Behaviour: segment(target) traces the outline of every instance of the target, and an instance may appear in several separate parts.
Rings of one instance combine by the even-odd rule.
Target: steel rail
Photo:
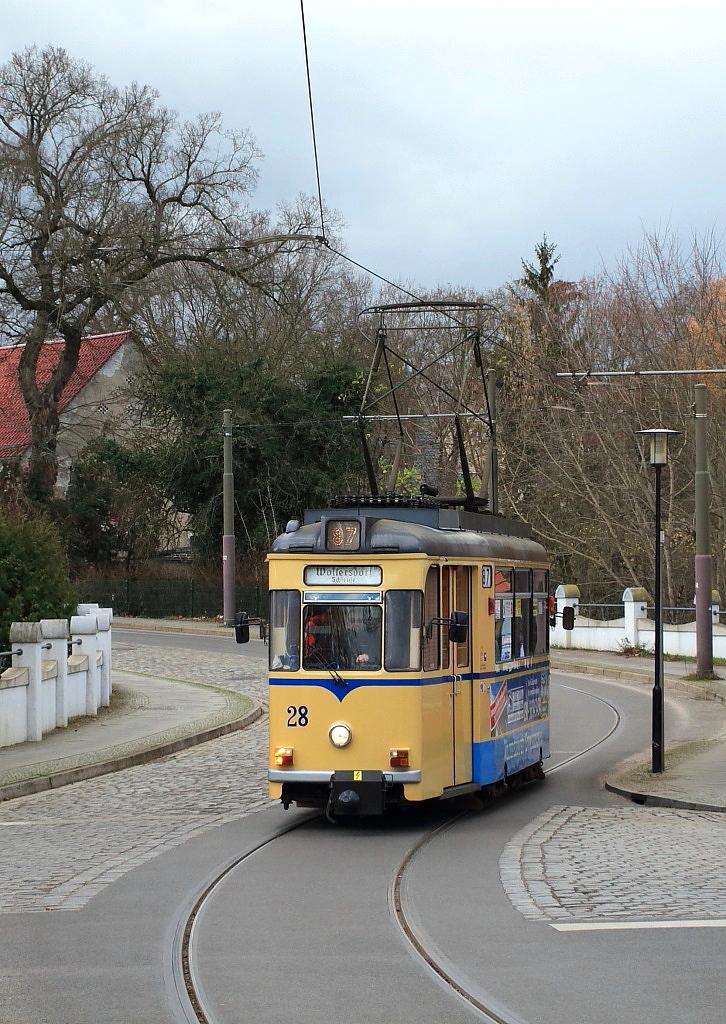
[[[398,867],[389,891],[389,904],[393,915],[408,943],[431,971],[459,998],[480,1015],[485,1024],[525,1024],[522,1019],[462,975],[458,975],[457,967],[446,960],[427,935],[423,934],[413,923],[414,914],[407,912],[411,902],[406,895],[407,874],[417,855],[433,840],[455,826],[468,812],[463,812],[455,815],[423,836],[407,851]],[[621,717],[616,707],[606,699],[595,695],[586,690],[564,684],[558,684],[571,691],[583,693],[610,708],[613,713],[613,723],[607,733],[586,748],[560,762],[547,771],[551,774],[585,755],[606,741],[620,725]]]
[[[197,922],[203,907],[224,879],[237,867],[254,854],[264,849],[288,833],[318,820],[323,814],[314,814],[301,821],[294,821],[242,853],[234,856],[208,878],[181,909],[174,924],[169,957],[165,970],[169,987],[174,995],[172,1010],[176,1024],[219,1024],[209,1007],[194,964],[194,957]]]

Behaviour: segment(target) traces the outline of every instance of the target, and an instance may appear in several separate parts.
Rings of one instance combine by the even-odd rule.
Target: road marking
[[[726,919],[703,919],[701,920],[659,921],[625,922],[596,922],[556,923],[550,922],[550,927],[560,931],[621,930],[680,928],[726,928]]]

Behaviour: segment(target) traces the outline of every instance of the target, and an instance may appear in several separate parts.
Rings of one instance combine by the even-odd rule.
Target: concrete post
[[[111,616],[108,609],[99,609],[96,614],[97,632],[97,645],[102,654],[102,662],[100,670],[100,694],[101,706],[109,707],[112,689],[111,674]]]
[[[640,646],[638,620],[647,617],[647,607],[651,597],[644,588],[633,587],[624,589],[622,597],[624,608],[624,632],[632,647],[636,648]]]
[[[573,648],[573,631],[561,629],[561,618],[564,607],[573,607],[575,618],[577,618],[580,596],[579,586],[573,584],[569,585],[561,584],[557,588],[555,593],[556,607],[556,620],[555,632],[558,639],[565,648]]]
[[[86,714],[95,717],[101,702],[100,683],[100,675],[97,662],[98,645],[97,640],[97,623],[95,614],[73,616],[70,621],[71,638],[74,654],[82,654],[88,657],[88,665],[86,691]]]
[[[56,665],[55,716],[56,727],[66,727],[68,722],[67,692],[68,640],[69,631],[67,619],[41,619],[40,625],[43,642],[43,646],[48,648],[45,652],[48,660],[54,661]]]
[[[108,684],[108,689],[109,697],[113,690],[112,659],[112,634],[113,608],[109,607],[97,607],[98,616],[108,616],[108,626],[105,630],[101,624],[103,620],[97,617],[98,627],[98,639],[99,649],[103,650],[104,665],[107,666]]]
[[[41,693],[42,671],[42,636],[40,622],[13,622],[10,628],[10,643],[13,649],[19,649],[20,653],[12,655],[13,668],[24,667],[28,669],[29,679],[27,691],[27,740],[35,742],[42,740]]]

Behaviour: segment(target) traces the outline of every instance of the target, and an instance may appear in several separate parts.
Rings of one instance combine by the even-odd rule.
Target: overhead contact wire
[[[300,0],[300,6],[310,118],[320,218],[322,241],[331,252],[384,283],[407,295],[418,302],[426,303],[426,299],[365,266],[333,247],[327,239],[322,192],[312,89],[304,4],[304,0]],[[500,341],[494,339],[492,331],[485,339],[498,348],[521,359],[521,353],[516,353],[511,348]],[[450,312],[442,311],[445,316],[459,326],[464,328],[468,325]],[[542,368],[534,359],[524,357],[540,373]]]
[[[325,237],[325,219],[322,195],[319,160],[318,153],[311,82],[310,67],[307,38],[304,7],[304,0],[301,0],[300,5],[307,83],[312,137],[316,178],[320,215],[321,233]]]

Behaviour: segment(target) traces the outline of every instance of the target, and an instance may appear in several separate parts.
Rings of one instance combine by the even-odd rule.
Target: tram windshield
[[[364,605],[330,605],[318,603],[304,606],[303,619],[302,667],[308,670],[323,669],[367,671],[381,669],[382,610],[380,606]]]

